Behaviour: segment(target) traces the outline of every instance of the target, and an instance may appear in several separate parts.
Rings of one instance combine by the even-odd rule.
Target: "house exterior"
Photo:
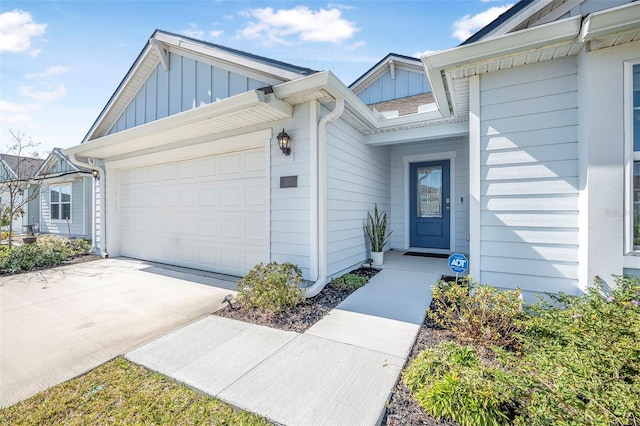
[[[13,197],[13,210],[19,209],[22,213],[14,217],[10,226],[14,233],[19,233],[25,231],[26,226],[33,223],[32,219],[35,214],[31,200],[37,196],[32,192],[36,189],[29,187],[29,181],[42,164],[41,159],[26,156],[6,154],[0,154],[0,207],[3,212],[11,209],[11,202]]]
[[[95,198],[94,194],[96,182],[91,169],[75,165],[69,159],[59,148],[54,148],[32,177],[32,182],[36,183],[38,190],[38,195],[29,204],[29,210],[32,223],[37,223],[40,233],[57,234],[65,236],[95,240],[94,203]]]
[[[290,261],[300,266],[306,279],[314,282],[308,293],[314,295],[332,277],[360,264],[370,256],[362,222],[375,203],[389,214],[393,234],[388,249],[444,253],[461,252],[470,255],[470,273],[479,281],[505,288],[521,287],[527,294],[546,292],[579,293],[597,276],[608,281],[611,274],[640,271],[635,244],[638,214],[634,215],[638,182],[634,150],[640,150],[638,115],[640,80],[640,2],[523,0],[459,47],[416,59],[392,53],[348,87],[329,71],[317,72],[162,31],[156,31],[80,145],[65,150],[71,161],[101,173],[101,249],[107,253],[238,275],[262,261]],[[290,156],[282,153],[275,138],[283,130],[293,139]]]

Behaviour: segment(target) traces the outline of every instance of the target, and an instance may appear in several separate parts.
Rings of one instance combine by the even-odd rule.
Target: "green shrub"
[[[90,244],[85,240],[69,240],[68,238],[54,235],[43,235],[38,237],[35,244],[26,244],[9,249],[7,248],[0,251],[0,271],[3,273],[15,273],[21,271],[29,271],[38,268],[54,266],[63,262],[73,257],[86,253],[90,248]]]
[[[616,288],[606,295],[598,282],[581,297],[560,296],[556,301],[559,306],[541,302],[531,307],[525,330],[522,352],[523,358],[511,357],[505,359],[506,366],[516,373],[520,381],[517,385],[533,391],[520,417],[519,424],[556,424],[560,425],[591,424],[640,425],[640,284],[637,278],[616,277]]]
[[[303,291],[300,287],[302,280],[302,273],[298,267],[290,263],[279,264],[275,262],[265,264],[261,263],[257,265],[238,282],[238,292],[237,299],[243,305],[259,309],[269,313],[279,312],[288,307],[296,306],[301,300],[303,296]]]
[[[518,349],[514,352],[494,346],[491,361],[483,361],[472,348],[449,344],[422,353],[403,374],[403,379],[414,396],[429,414],[438,417],[448,417],[462,424],[498,424],[506,422],[519,425],[640,425],[640,283],[637,278],[616,277],[616,288],[606,293],[597,282],[583,296],[575,297],[560,294],[553,303],[543,302],[528,307],[518,318]],[[450,285],[448,303],[468,300],[462,290]],[[502,311],[500,303],[488,309]],[[475,343],[487,343],[484,337]]]
[[[339,277],[333,278],[330,283],[334,287],[340,289],[357,289],[364,286],[369,280],[369,278],[349,273],[347,273]]]
[[[433,300],[435,309],[429,312],[429,316],[439,325],[453,331],[460,340],[466,340],[491,345],[497,345],[505,347],[517,344],[517,333],[520,329],[522,308],[519,290],[501,291],[493,287],[472,283],[469,278],[464,278],[461,283],[449,283],[441,280],[433,289]]]
[[[509,385],[510,381],[497,379],[508,374],[499,368],[488,367],[482,364],[474,348],[450,342],[442,342],[436,348],[423,351],[409,366],[403,374],[403,380],[411,393],[428,414],[436,418],[449,418],[462,425],[494,425],[509,424],[512,419],[508,416],[514,412],[512,405],[516,397],[514,388]]]

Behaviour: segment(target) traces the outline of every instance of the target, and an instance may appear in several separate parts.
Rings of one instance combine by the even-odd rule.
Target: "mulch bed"
[[[228,318],[287,331],[302,333],[312,326],[351,294],[355,289],[336,288],[329,283],[317,296],[305,300],[297,306],[282,312],[273,314],[266,314],[254,308],[239,307],[232,309],[228,306],[214,313],[216,315]],[[372,277],[380,270],[368,268],[359,268],[349,273],[360,276]]]
[[[408,389],[400,377],[399,381],[393,389],[382,424],[389,426],[411,425],[448,426],[453,426],[458,425],[454,421],[441,420],[428,416],[415,399],[410,394]],[[443,341],[454,341],[454,336],[448,331],[442,329],[434,323],[431,319],[427,317],[420,328],[419,332],[403,370],[424,350],[428,348],[433,348]]]

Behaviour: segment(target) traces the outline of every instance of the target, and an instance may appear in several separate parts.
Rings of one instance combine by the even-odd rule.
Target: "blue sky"
[[[40,143],[38,150],[43,156],[55,146],[65,148],[80,142],[145,44],[155,28],[178,33],[317,70],[332,70],[347,86],[390,52],[412,56],[453,47],[504,11],[515,1],[485,0],[347,1],[334,2],[312,1],[254,1],[176,0],[102,1],[80,0],[52,1],[3,1],[0,5],[0,152],[6,152],[10,129],[24,133]]]

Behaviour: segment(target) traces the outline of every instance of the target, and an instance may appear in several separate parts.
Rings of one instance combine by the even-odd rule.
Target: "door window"
[[[422,218],[442,218],[442,166],[428,166],[424,167],[417,167],[416,172],[417,192],[417,217]]]

